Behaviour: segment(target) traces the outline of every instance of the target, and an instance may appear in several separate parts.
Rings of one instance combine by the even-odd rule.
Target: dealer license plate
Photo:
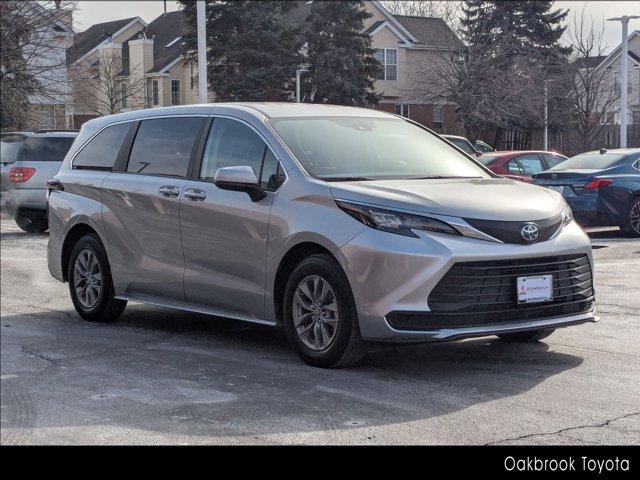
[[[517,277],[517,287],[518,303],[532,303],[550,301],[553,297],[553,279],[552,275],[543,275],[539,276],[535,276]]]

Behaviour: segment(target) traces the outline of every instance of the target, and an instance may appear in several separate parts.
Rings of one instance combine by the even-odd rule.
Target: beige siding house
[[[131,99],[120,110],[198,103],[197,67],[182,56],[183,15],[181,11],[163,14],[148,24],[138,17],[95,25],[76,36],[73,46],[67,51],[69,67],[82,63],[95,64],[101,52],[122,58],[122,75],[135,84],[139,78],[144,78],[145,88],[139,98]],[[377,1],[365,1],[365,7],[372,16],[364,23],[365,32],[371,36],[376,55],[384,67],[375,84],[376,91],[383,95],[378,108],[405,116],[443,133],[461,133],[454,105],[427,103],[416,94],[416,86],[422,81],[429,64],[438,61],[439,55],[459,49],[460,41],[449,27],[440,18],[416,17],[393,15]],[[96,112],[95,105],[89,105],[90,101],[71,95],[67,107],[67,126],[76,129],[85,121],[105,112]],[[304,22],[311,8],[312,2],[300,2],[294,18],[299,22]]]
[[[78,128],[89,119],[110,113],[105,107],[105,76],[104,64],[116,58],[119,63],[118,82],[125,84],[124,91],[130,90],[117,104],[117,112],[146,108],[154,108],[172,105],[197,103],[197,68],[183,58],[182,49],[183,15],[181,11],[165,13],[148,24],[138,17],[97,24],[76,36],[72,46],[67,51],[68,76],[71,87],[66,110],[67,128]],[[95,68],[94,75],[79,75],[75,73],[90,71]],[[91,95],[92,85],[95,93]]]

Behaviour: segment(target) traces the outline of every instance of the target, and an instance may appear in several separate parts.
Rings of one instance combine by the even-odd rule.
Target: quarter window
[[[510,174],[518,175],[522,175],[523,173],[520,168],[516,160],[510,160],[507,165],[508,166],[508,170]]]
[[[275,191],[284,181],[285,177],[282,168],[274,154],[267,147],[264,159],[261,176],[260,185],[264,190]]]
[[[73,161],[73,167],[81,169],[112,170],[120,149],[125,138],[131,126],[131,122],[109,126],[93,138],[78,154]]]
[[[382,65],[382,69],[377,73],[376,79],[381,80],[397,80],[397,49],[376,49],[374,56]]]
[[[175,117],[171,118],[145,120],[141,122],[131,151],[127,168],[127,172],[154,175],[160,175],[186,177],[191,154],[203,120],[202,118],[188,117]]]

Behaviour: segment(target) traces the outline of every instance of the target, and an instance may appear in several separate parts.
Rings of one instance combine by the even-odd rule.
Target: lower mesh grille
[[[386,319],[393,328],[404,330],[414,330],[476,326],[524,321],[585,313],[594,308],[594,294],[591,267],[586,254],[522,259],[455,263],[428,296],[429,312],[391,312]],[[516,284],[518,276],[553,275],[553,300],[545,303],[521,304],[517,302]]]

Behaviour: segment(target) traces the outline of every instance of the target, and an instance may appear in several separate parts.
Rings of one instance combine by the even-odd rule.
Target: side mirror
[[[248,166],[234,166],[232,167],[225,167],[217,169],[214,176],[214,184],[221,189],[235,191],[243,191],[249,194],[252,201],[256,202],[266,197],[266,193],[260,188],[258,180],[252,168]]]

